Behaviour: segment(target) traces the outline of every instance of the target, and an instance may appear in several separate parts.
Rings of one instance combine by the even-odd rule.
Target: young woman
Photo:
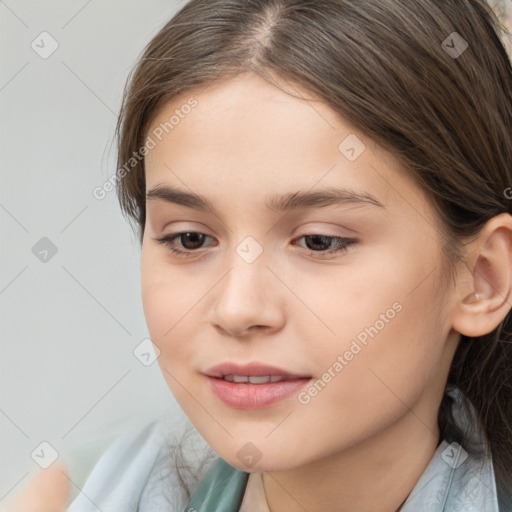
[[[185,414],[216,457],[192,464],[190,479],[184,473],[177,443],[171,457],[163,430],[154,424],[107,450],[69,510],[140,510],[288,512],[302,511],[417,512],[512,510],[512,136],[512,69],[499,22],[483,0],[193,0],[187,3],[147,46],[127,85],[119,122],[119,164],[116,180],[122,209],[137,226],[142,248],[141,271],[144,311],[163,375]]]

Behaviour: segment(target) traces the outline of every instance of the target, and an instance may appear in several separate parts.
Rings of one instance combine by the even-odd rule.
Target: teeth
[[[250,376],[249,378],[249,382],[253,384],[257,384],[266,383],[270,382],[271,378],[270,376]]]
[[[223,379],[229,382],[242,383],[249,383],[256,384],[271,383],[286,380],[285,377],[279,376],[249,376],[229,375],[225,375]]]

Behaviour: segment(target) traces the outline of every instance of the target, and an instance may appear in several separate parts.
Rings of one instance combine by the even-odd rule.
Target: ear
[[[491,332],[501,323],[512,308],[512,215],[504,213],[496,216],[489,220],[480,231],[476,238],[468,245],[465,259],[463,263],[464,267],[458,276],[455,296],[456,303],[452,313],[452,323],[453,329],[463,335],[470,337],[482,336]]]

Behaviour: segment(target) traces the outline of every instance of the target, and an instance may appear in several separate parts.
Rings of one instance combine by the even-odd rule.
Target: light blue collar
[[[470,441],[479,447],[482,451],[482,457],[468,452],[455,440],[445,438],[437,448],[430,462],[403,506],[400,512],[499,512],[494,472],[491,455],[485,451],[485,439],[483,433],[477,427],[476,414],[473,406],[469,403],[469,410],[464,407],[462,394],[456,387],[449,386],[446,393],[454,399],[452,410],[455,423],[468,436]]]

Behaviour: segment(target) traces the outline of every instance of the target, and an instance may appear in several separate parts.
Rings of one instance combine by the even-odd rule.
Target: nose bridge
[[[254,325],[275,327],[282,319],[282,312],[279,308],[277,298],[278,292],[269,281],[276,279],[267,267],[268,255],[263,246],[254,236],[245,236],[235,247],[227,263],[230,269],[220,285],[217,294],[215,302],[215,322],[225,330],[231,332],[242,332]]]
[[[260,287],[268,278],[265,274],[269,272],[266,266],[268,259],[262,243],[258,242],[254,236],[246,236],[235,246],[228,263],[231,270],[226,277],[226,282],[223,288],[223,293],[233,294],[241,306],[246,302],[256,298],[260,293]]]

